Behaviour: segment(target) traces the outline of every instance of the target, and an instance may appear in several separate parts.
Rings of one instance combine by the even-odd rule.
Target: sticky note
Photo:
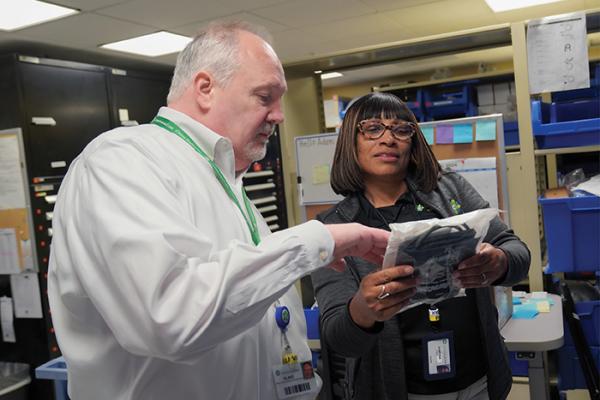
[[[473,139],[473,135],[472,124],[460,124],[454,125],[454,143],[472,143]]]
[[[537,309],[537,311],[546,313],[550,311],[550,303],[547,301],[540,301],[536,303]]]
[[[425,127],[421,127],[421,131],[422,131],[425,138],[428,144],[431,145],[434,143],[434,130],[433,126],[429,126]]]
[[[496,120],[483,120],[479,121],[476,121],[476,141],[491,141],[496,140]]]
[[[439,144],[451,144],[455,141],[453,141],[454,137],[453,126],[451,125],[438,125],[436,128],[436,143]]]
[[[517,319],[533,319],[538,313],[537,309],[523,308],[516,306],[513,311],[512,318]]]
[[[323,165],[317,165],[313,167],[312,172],[312,183],[316,185],[319,184],[329,183],[330,179],[330,170],[329,165],[325,164],[321,164]]]

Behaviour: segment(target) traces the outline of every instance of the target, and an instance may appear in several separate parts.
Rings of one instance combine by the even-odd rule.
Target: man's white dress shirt
[[[287,334],[293,350],[301,360],[310,360],[303,309],[294,285],[296,279],[331,262],[334,242],[322,223],[314,221],[272,234],[258,212],[254,210],[261,234],[261,245],[254,246],[244,218],[215,177],[209,164],[182,139],[160,127],[146,124],[136,127],[118,128],[98,136],[73,162],[60,188],[54,211],[53,234],[49,272],[48,292],[57,339],[68,366],[69,395],[75,400],[194,400],[263,400],[276,398],[271,367],[282,362],[281,334],[274,317],[276,300],[292,312]],[[233,149],[230,142],[182,113],[163,107],[159,114],[178,124],[219,165],[242,205],[241,176],[235,177]]]

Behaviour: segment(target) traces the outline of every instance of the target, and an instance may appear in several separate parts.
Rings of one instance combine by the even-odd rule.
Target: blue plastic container
[[[549,263],[546,272],[551,273],[557,272],[596,271],[600,270],[600,196],[578,197],[539,199],[543,211],[544,229],[547,244]]]
[[[558,390],[580,389],[587,388],[586,384],[576,351],[574,346],[564,346],[557,350],[558,356]],[[590,350],[593,358],[596,364],[596,369],[598,369],[600,365],[600,347],[590,346]]]
[[[54,380],[55,400],[69,400],[69,397],[67,393],[67,368],[66,363],[63,357],[58,357],[58,358],[51,360],[35,369],[36,378],[41,379]]]
[[[448,84],[433,88],[424,89],[425,118],[428,120],[433,120],[445,118],[465,117],[477,115],[477,107],[472,96],[473,87],[469,84],[458,85],[454,84]]]
[[[516,359],[517,352],[512,352],[510,351],[508,352],[511,371],[513,376],[528,376],[528,359]]]
[[[584,302],[579,302],[575,304],[575,309],[577,313],[587,341],[589,346],[600,346],[600,301],[586,301]],[[565,346],[574,345],[574,343],[568,327],[565,322],[564,331],[564,342]]]
[[[309,309],[305,308],[304,311],[306,321],[307,329],[307,335],[308,339],[316,340],[320,339],[319,328],[319,309],[315,308]]]
[[[517,121],[512,121],[508,122],[504,122],[503,126],[504,132],[504,145],[507,146],[519,145],[519,138],[518,125]]]
[[[583,146],[600,144],[600,100],[596,99],[573,103],[554,103],[550,105],[533,100],[531,109],[532,117],[532,125],[533,133],[539,148],[551,148]]]

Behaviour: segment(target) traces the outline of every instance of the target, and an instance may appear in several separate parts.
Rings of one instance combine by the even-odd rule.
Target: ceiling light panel
[[[121,41],[105,44],[100,47],[112,50],[146,56],[155,57],[177,52],[183,50],[188,43],[192,40],[192,38],[163,31],[158,32],[137,37]]]
[[[485,0],[489,7],[495,12],[502,12],[517,9],[529,7],[561,1],[564,0]]]
[[[12,31],[54,20],[78,13],[80,11],[73,9],[64,7],[35,0],[2,0],[2,10],[0,13],[0,30],[8,31]]]

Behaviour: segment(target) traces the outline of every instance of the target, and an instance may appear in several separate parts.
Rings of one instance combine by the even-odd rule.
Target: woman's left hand
[[[462,261],[459,265],[456,271],[453,272],[453,279],[456,280],[459,286],[465,288],[476,288],[489,286],[501,277],[505,275],[508,267],[506,254],[500,249],[488,243],[482,243],[480,250],[476,255]]]

